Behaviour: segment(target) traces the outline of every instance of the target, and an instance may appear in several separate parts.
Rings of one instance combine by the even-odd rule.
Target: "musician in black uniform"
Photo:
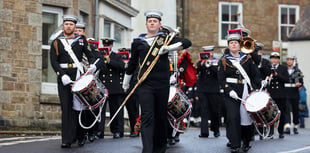
[[[50,52],[50,56],[51,64],[53,68],[57,75],[58,92],[60,100],[62,113],[62,141],[61,148],[70,148],[72,143],[76,140],[75,136],[74,129],[76,125],[74,121],[76,120],[75,115],[73,111],[73,96],[70,85],[76,78],[84,72],[81,62],[82,60],[83,53],[88,57],[89,63],[94,63],[95,57],[87,48],[87,42],[85,38],[78,35],[74,33],[76,27],[77,17],[67,15],[63,17],[63,33],[52,42]],[[68,51],[66,50],[62,41],[72,48],[73,53],[76,58],[72,58]],[[102,62],[98,62],[96,65],[90,64],[90,68],[92,72],[95,72],[98,67],[99,69]],[[78,137],[79,143],[84,139],[84,135],[81,135],[81,137]],[[76,61],[73,60],[76,59]]]
[[[141,35],[137,38],[134,39],[131,47],[131,57],[128,64],[128,67],[125,74],[123,86],[124,90],[128,90],[129,86],[129,82],[134,72],[139,65],[142,65],[144,60],[147,55],[148,51],[151,51],[149,58],[159,55],[159,59],[148,76],[136,90],[137,100],[141,107],[141,132],[143,148],[142,153],[162,153],[166,151],[167,137],[167,106],[169,95],[169,64],[167,52],[187,48],[192,45],[188,39],[182,39],[174,38],[171,42],[169,46],[161,46],[166,35],[159,31],[161,24],[161,18],[162,14],[160,11],[152,10],[145,12],[147,33]],[[155,49],[149,50],[152,45],[153,41],[156,42],[160,48],[155,47]],[[146,61],[144,66],[149,66],[152,61]],[[139,79],[144,72],[139,71]],[[154,41],[157,37],[158,41]]]
[[[285,89],[284,84],[288,82],[288,72],[287,67],[280,64],[280,54],[277,52],[272,52],[270,56],[271,68],[272,77],[270,83],[268,91],[269,91],[270,95],[277,105],[281,113],[278,128],[279,138],[284,138],[283,130],[285,121],[286,107],[286,94],[287,94]],[[273,127],[272,125],[270,131],[272,135],[273,133]]]
[[[220,59],[219,63],[218,78],[221,89],[224,89],[224,95],[223,93],[227,114],[227,132],[226,134],[229,142],[226,146],[231,147],[231,153],[238,152],[241,146],[241,141],[243,142],[242,149],[245,152],[251,148],[250,143],[254,133],[254,127],[251,119],[249,115],[241,104],[240,98],[244,99],[247,94],[252,90],[259,88],[260,84],[260,75],[257,67],[254,63],[250,55],[247,55],[239,51],[240,49],[240,38],[241,38],[239,34],[230,34],[228,37],[228,49],[227,53]],[[236,66],[240,65],[244,70],[249,79],[244,78],[240,70]]]
[[[197,64],[197,71],[198,75],[197,90],[201,107],[201,131],[199,137],[203,138],[204,137],[209,137],[208,122],[209,118],[211,121],[210,130],[214,132],[213,134],[215,138],[220,136],[219,125],[220,120],[219,118],[220,106],[219,101],[220,103],[220,93],[218,79],[217,75],[218,67],[218,60],[213,57],[213,52],[214,46],[205,46],[201,48],[203,48],[204,52],[209,54],[201,54],[201,56],[206,55],[208,55],[207,59],[201,59]]]
[[[295,57],[293,56],[288,55],[287,58],[287,62],[289,78],[289,82],[284,84],[287,94],[287,104],[286,115],[286,119],[285,123],[287,124],[286,128],[284,132],[288,134],[290,134],[290,130],[289,126],[291,122],[291,113],[292,111],[293,120],[293,124],[295,125],[292,125],[294,134],[298,134],[299,116],[299,109],[298,111],[299,101],[300,97],[298,88],[302,86],[303,84],[303,76],[301,71],[298,67],[298,63],[294,66]]]
[[[116,112],[121,105],[122,102],[124,98],[124,92],[122,88],[123,77],[125,69],[125,64],[123,60],[121,55],[117,53],[117,49],[116,51],[112,50],[114,39],[108,38],[103,38],[102,41],[103,46],[109,48],[109,56],[104,56],[107,68],[108,68],[108,72],[106,74],[104,73],[100,73],[99,76],[100,80],[101,80],[108,90],[109,95],[108,97],[108,101],[110,110],[110,114],[111,118]],[[124,131],[124,113],[123,108],[117,115],[110,125],[110,129],[113,134],[113,138],[119,138],[123,137]]]

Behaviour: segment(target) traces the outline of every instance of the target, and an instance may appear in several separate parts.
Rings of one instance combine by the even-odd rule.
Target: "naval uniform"
[[[224,95],[223,93],[227,114],[227,127],[226,134],[229,141],[232,149],[236,149],[241,147],[241,140],[245,146],[246,143],[248,146],[251,139],[254,134],[254,129],[253,125],[241,125],[241,120],[244,116],[240,115],[240,110],[241,101],[233,99],[229,95],[230,91],[234,90],[238,95],[239,98],[243,97],[243,92],[251,93],[248,84],[248,91],[244,91],[245,87],[244,85],[245,81],[238,69],[234,66],[230,60],[238,60],[240,64],[243,68],[249,77],[250,78],[252,87],[255,89],[259,88],[261,82],[260,75],[257,67],[254,63],[250,55],[247,55],[239,51],[240,58],[235,58],[231,55],[229,51],[221,58],[219,62],[218,79],[221,89],[224,89]]]
[[[103,83],[108,90],[108,95],[109,93],[108,99],[110,111],[110,115],[112,118],[116,112],[121,105],[122,102],[124,98],[124,92],[122,88],[122,85],[125,68],[125,64],[123,60],[121,55],[116,53],[113,51],[111,51],[109,56],[110,60],[106,65],[108,70],[106,73],[101,73],[99,74],[99,78]],[[115,137],[123,137],[124,129],[124,112],[122,108],[121,110],[112,122],[110,126],[110,129],[113,134],[119,135]],[[105,129],[101,129],[99,130],[103,130]]]
[[[142,153],[149,153],[158,152],[160,153],[165,152],[166,148],[167,140],[167,106],[169,95],[169,67],[168,54],[160,55],[159,59],[154,67],[142,84],[137,88],[136,92],[137,100],[141,107],[141,132],[143,148]],[[128,63],[128,67],[126,71],[126,75],[132,75],[140,63],[141,65],[148,52],[153,41],[155,37],[145,38],[146,34],[141,34],[139,37],[134,39],[131,46],[131,57]],[[182,42],[182,47],[187,48],[191,46],[191,42],[186,39],[182,39],[174,38],[170,44],[177,42]],[[156,35],[164,35],[161,31]]]
[[[269,91],[270,95],[277,105],[281,113],[278,128],[278,133],[281,135],[279,136],[283,136],[283,127],[285,122],[286,104],[286,91],[284,85],[287,81],[288,83],[288,71],[286,66],[281,65],[277,64],[279,65],[275,66],[274,70],[272,70],[273,76],[271,79],[268,91]],[[273,127],[272,125],[270,131],[272,135],[273,133]]]
[[[200,61],[197,64],[197,71],[198,75],[197,86],[197,92],[199,97],[199,101],[201,104],[201,128],[200,137],[209,137],[208,123],[209,118],[211,121],[210,130],[214,132],[214,136],[217,137],[219,136],[219,125],[220,119],[219,115],[220,109],[220,93],[218,79],[217,75],[218,67],[218,60],[214,58],[213,58],[211,62],[211,66],[210,67],[206,67],[206,65]]]
[[[57,75],[58,92],[60,100],[62,115],[61,114],[62,124],[61,122],[62,128],[61,130],[62,134],[62,144],[70,144],[75,140],[75,135],[74,131],[75,127],[74,120],[75,122],[74,116],[75,116],[72,108],[73,106],[73,95],[71,91],[71,85],[63,85],[61,77],[66,74],[70,77],[72,81],[76,80],[77,73],[81,74],[77,72],[77,67],[74,63],[69,54],[64,48],[64,46],[59,39],[64,38],[64,34],[56,39],[52,42],[50,52],[50,56],[51,64],[53,68]],[[73,51],[79,62],[82,62],[83,52],[87,56],[88,60],[94,61],[95,59],[94,55],[87,48],[87,42],[85,38],[78,35],[74,35],[76,36],[72,39],[67,39],[70,43]],[[100,63],[97,63],[95,67],[99,68]]]

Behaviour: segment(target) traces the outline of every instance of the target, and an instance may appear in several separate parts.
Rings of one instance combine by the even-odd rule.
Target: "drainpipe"
[[[185,35],[185,20],[184,22],[185,18],[185,7],[184,0],[181,1],[182,13],[182,35],[183,39]]]
[[[95,11],[95,20],[94,24],[95,22],[94,27],[94,36],[95,40],[99,40],[98,37],[98,9],[99,5],[98,4],[98,0],[95,0],[95,9],[94,7]]]

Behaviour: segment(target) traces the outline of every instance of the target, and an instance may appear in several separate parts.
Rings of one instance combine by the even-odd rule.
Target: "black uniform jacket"
[[[284,84],[288,82],[288,72],[287,67],[282,65],[278,65],[278,66],[275,70],[277,74],[278,75],[273,75],[273,76],[270,82],[269,91],[272,98],[286,98],[286,91],[284,85]]]
[[[146,84],[155,88],[162,88],[168,86],[169,86],[169,67],[168,54],[164,54],[160,56],[158,61],[144,82]],[[150,48],[150,45],[142,38],[146,35],[144,34],[143,34],[139,36],[139,38],[134,39],[131,46],[131,57],[128,63],[128,67],[126,71],[126,74],[130,75],[135,73],[134,72],[138,66],[138,65],[142,65],[143,61],[147,54]],[[191,42],[188,40],[184,38],[175,38],[171,41],[170,45],[171,44],[178,42],[182,42],[183,49],[185,49],[191,46]],[[160,32],[158,35],[164,34]]]
[[[76,74],[77,68],[62,68],[61,69],[60,64],[73,64],[74,62],[67,51],[64,48],[64,46],[60,40],[60,38],[64,38],[64,36],[60,36],[52,42],[50,52],[50,56],[51,64],[54,70],[60,79],[62,75],[66,74],[70,76],[71,80],[76,80]],[[85,38],[78,35],[75,35],[75,39],[73,43],[71,45],[73,51],[79,62],[83,61],[82,60],[83,54],[84,52],[88,59],[88,61],[95,61],[95,59],[96,59],[94,55],[91,51],[87,49],[88,44]],[[100,62],[95,65],[100,68]]]
[[[288,83],[285,84],[289,85],[285,87],[287,94],[288,98],[293,99],[298,99],[298,101],[300,97],[299,93],[299,91],[298,87],[291,86],[294,85],[297,83],[301,83],[303,86],[303,80],[302,73],[298,68],[297,70],[295,66],[294,69],[293,67],[294,71],[294,72],[291,74],[289,74],[289,78]],[[293,73],[298,73],[296,74]]]
[[[210,67],[206,67],[205,64],[201,65],[201,61],[198,62],[197,65],[198,80],[197,81],[197,92],[217,93],[219,93],[220,92],[219,87],[218,77],[217,74],[218,68],[218,64],[216,59],[214,59],[212,60],[212,64]]]
[[[103,83],[108,90],[108,93],[111,94],[123,94],[124,92],[122,88],[122,84],[125,70],[125,64],[123,60],[121,55],[114,52],[111,52],[109,56],[110,60],[110,62],[108,63],[106,63],[107,71],[100,71],[99,78]]]
[[[244,85],[243,83],[230,83],[226,82],[226,78],[234,78],[239,80],[243,80],[244,79],[240,72],[239,71],[232,63],[229,59],[229,57],[233,57],[228,53],[223,56],[219,61],[218,74],[218,79],[220,86],[221,89],[224,89],[224,93],[229,94],[230,91],[233,90],[237,93],[240,98],[242,97],[242,96]],[[254,89],[256,89],[260,88],[261,80],[259,71],[257,66],[253,61],[251,57],[251,55],[246,55],[241,52],[240,53],[240,57],[244,57],[239,62],[249,77],[251,81],[251,84]]]

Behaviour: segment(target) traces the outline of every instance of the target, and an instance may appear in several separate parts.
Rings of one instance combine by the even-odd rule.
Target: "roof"
[[[309,40],[310,40],[310,2],[305,8],[304,13],[302,17],[297,23],[295,27],[293,29],[288,38],[289,41]]]

